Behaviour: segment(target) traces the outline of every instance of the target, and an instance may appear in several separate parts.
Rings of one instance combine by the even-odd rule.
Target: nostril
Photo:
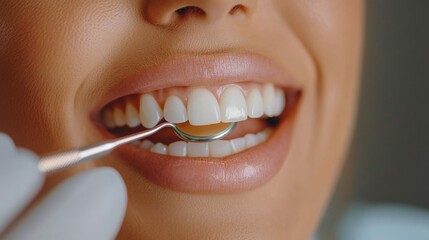
[[[230,15],[234,15],[238,13],[245,13],[246,11],[247,10],[245,6],[241,4],[236,4],[238,5],[233,6],[229,12]]]
[[[190,15],[199,16],[204,17],[202,16],[206,16],[206,12],[202,9],[198,7],[194,6],[188,6],[180,8],[175,11],[178,15],[182,17]]]
[[[237,4],[236,0],[235,1],[227,0],[217,1],[219,0],[192,0],[194,1],[187,0],[175,1],[171,0],[165,1],[158,0],[148,1],[149,4],[144,8],[144,16],[148,22],[158,26],[167,27],[175,27],[184,23],[192,19],[201,21],[202,20],[209,22],[214,22],[224,18],[245,19],[252,13],[257,1],[255,0],[245,0],[246,4]]]

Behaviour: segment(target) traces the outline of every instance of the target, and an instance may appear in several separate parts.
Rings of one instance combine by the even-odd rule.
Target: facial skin
[[[122,1],[116,0],[72,1],[0,0],[0,130],[12,136],[17,144],[30,149],[38,154],[90,144],[103,139],[89,117],[93,100],[100,98],[100,90],[111,84],[112,79],[123,79],[164,58],[189,54],[213,54],[221,52],[243,52],[261,55],[275,62],[299,82],[302,93],[296,115],[290,152],[278,173],[264,185],[248,191],[225,194],[194,194],[172,191],[153,184],[140,175],[133,167],[125,163],[115,154],[47,177],[46,190],[78,171],[104,165],[112,166],[120,172],[126,183],[128,191],[128,211],[119,238],[128,239],[308,239],[317,225],[334,184],[350,139],[354,120],[359,84],[358,80],[363,22],[363,0],[320,0],[314,1],[292,0],[181,0],[134,0]],[[195,6],[205,11],[205,16],[197,12],[186,18],[176,18],[171,12],[186,6]],[[239,3],[245,8],[232,15],[227,12]]]

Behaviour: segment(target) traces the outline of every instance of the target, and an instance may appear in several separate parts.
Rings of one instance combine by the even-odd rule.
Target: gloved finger
[[[113,168],[103,167],[81,173],[67,180],[51,192],[38,204],[7,234],[5,239],[43,239],[47,240],[52,239],[114,239],[120,228],[125,212],[127,199],[125,185],[119,174]]]
[[[15,145],[13,141],[8,135],[1,132],[0,133],[0,164],[4,161],[8,161],[12,158],[10,157],[16,153],[16,149]]]
[[[32,199],[39,191],[43,183],[44,175],[39,171],[37,163],[37,156],[26,150],[18,149],[15,154],[11,155],[9,160],[0,162],[0,231],[1,233],[4,229],[20,212]]]

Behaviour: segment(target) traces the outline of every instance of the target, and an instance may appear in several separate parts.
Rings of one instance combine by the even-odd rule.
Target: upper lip
[[[266,58],[255,54],[231,53],[222,53],[220,54],[192,55],[178,56],[170,57],[150,67],[143,69],[139,74],[123,79],[117,79],[113,83],[109,84],[101,100],[94,109],[91,114],[93,118],[98,119],[98,114],[103,107],[112,101],[121,97],[133,94],[149,92],[160,89],[178,86],[200,86],[221,85],[230,83],[245,82],[269,82],[281,87],[294,87],[298,86],[297,81],[291,77],[282,69],[273,62]]]

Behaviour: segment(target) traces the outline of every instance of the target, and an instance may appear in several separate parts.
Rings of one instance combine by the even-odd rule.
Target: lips
[[[279,170],[286,158],[292,137],[293,117],[300,91],[295,80],[290,78],[278,67],[263,57],[252,55],[241,55],[220,54],[200,56],[182,56],[168,59],[144,70],[135,77],[110,84],[111,88],[107,90],[104,98],[93,112],[94,119],[103,135],[108,138],[154,126],[163,119],[182,122],[189,121],[191,125],[207,125],[221,122],[239,122],[239,127],[229,139],[206,143],[174,142],[172,133],[162,133],[151,139],[147,139],[133,145],[124,146],[117,150],[118,156],[134,167],[147,179],[157,185],[177,191],[207,193],[235,192],[251,189],[262,185],[274,176]],[[139,114],[142,126],[138,123],[137,114]],[[279,123],[274,126],[268,122]],[[141,113],[148,110],[148,114]]]

